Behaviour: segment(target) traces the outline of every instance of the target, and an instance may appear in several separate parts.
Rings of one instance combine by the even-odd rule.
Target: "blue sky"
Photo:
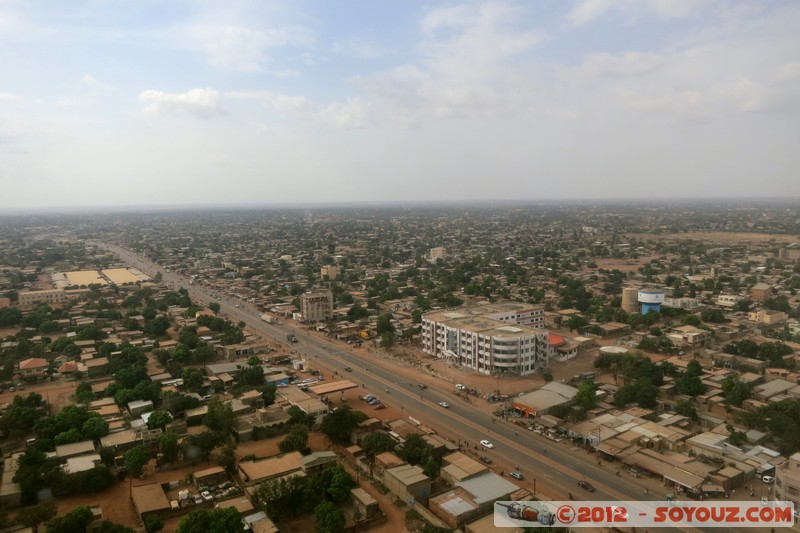
[[[448,2],[290,1],[74,1],[0,0],[0,209],[39,207],[414,201],[749,197],[800,196],[800,2],[701,0],[573,0]]]

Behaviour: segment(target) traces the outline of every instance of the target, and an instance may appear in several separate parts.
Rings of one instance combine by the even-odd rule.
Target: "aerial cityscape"
[[[770,531],[798,523],[800,515],[800,104],[800,3],[745,0],[649,0],[329,2],[0,0],[0,169],[0,533],[302,532],[527,533],[542,528],[565,532],[706,531],[710,524],[682,521],[672,515],[727,502],[756,513],[723,523],[730,531]],[[635,502],[660,505],[671,521],[642,527]]]
[[[540,203],[536,205],[246,210],[6,216],[0,219],[0,335],[3,469],[0,499],[7,524],[46,525],[48,531],[97,530],[210,531],[250,528],[254,530],[491,531],[494,501],[562,500],[727,499],[797,501],[800,488],[800,295],[800,208],[795,202],[726,202],[697,204],[672,202],[633,205]]]

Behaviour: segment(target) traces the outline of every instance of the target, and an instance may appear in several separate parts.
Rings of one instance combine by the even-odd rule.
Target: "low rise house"
[[[430,499],[429,504],[430,510],[450,527],[455,528],[492,512],[495,501],[510,500],[510,495],[520,489],[517,485],[496,474],[490,472],[458,483],[455,488]]]
[[[412,500],[423,503],[427,503],[431,492],[431,480],[423,472],[422,468],[406,464],[386,469],[383,474],[383,483],[392,493],[403,501],[408,502]]]
[[[41,358],[29,358],[19,362],[19,373],[22,375],[23,379],[30,380],[39,379],[45,376],[46,371],[49,366],[48,360]]]
[[[143,520],[146,516],[155,515],[165,517],[171,508],[170,503],[161,485],[157,483],[151,483],[138,486],[133,486],[130,491],[132,504],[139,518]]]
[[[301,473],[301,460],[303,456],[300,452],[291,452],[284,455],[256,461],[243,461],[238,464],[237,469],[242,480],[247,486],[256,485],[268,480],[292,474]]]

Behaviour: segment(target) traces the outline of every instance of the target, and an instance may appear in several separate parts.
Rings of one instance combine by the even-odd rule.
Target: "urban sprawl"
[[[0,441],[2,449],[1,531],[93,532],[157,531],[496,532],[492,515],[495,501],[568,500],[705,500],[800,501],[800,208],[790,203],[675,203],[646,205],[538,204],[534,205],[166,211],[7,216],[0,218]]]

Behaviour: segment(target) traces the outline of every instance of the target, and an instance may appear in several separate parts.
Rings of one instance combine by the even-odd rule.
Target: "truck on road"
[[[262,320],[269,324],[275,324],[275,320],[273,316],[266,314],[261,314],[260,317]]]

